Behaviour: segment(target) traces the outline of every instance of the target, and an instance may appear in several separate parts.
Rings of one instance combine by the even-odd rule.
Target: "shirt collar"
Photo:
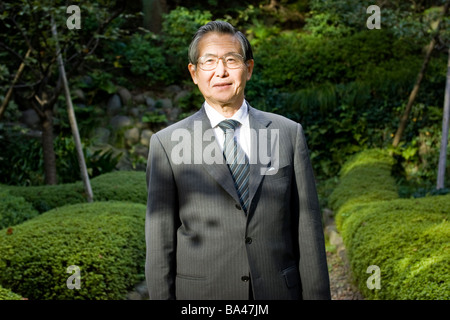
[[[225,117],[212,107],[205,101],[205,110],[208,117],[211,123],[212,128],[215,128],[220,122],[224,120],[231,119],[235,120],[244,125],[244,121],[248,114],[248,106],[245,100],[244,99],[243,103],[236,113],[230,118]]]

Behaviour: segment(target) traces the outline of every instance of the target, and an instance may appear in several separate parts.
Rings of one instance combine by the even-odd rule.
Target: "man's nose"
[[[220,77],[224,77],[228,75],[227,68],[224,63],[223,60],[224,59],[219,59],[215,72],[215,76]]]

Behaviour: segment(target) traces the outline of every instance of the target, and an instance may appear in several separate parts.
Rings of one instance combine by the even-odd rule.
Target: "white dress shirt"
[[[243,104],[235,114],[230,118],[226,118],[212,107],[205,101],[205,110],[215,134],[217,140],[222,151],[223,151],[223,147],[225,138],[225,135],[223,131],[218,125],[221,121],[225,120],[230,119],[238,121],[241,125],[235,129],[235,136],[238,142],[243,150],[246,154],[249,160],[250,158],[250,130],[249,121],[248,106],[245,100],[244,100]]]

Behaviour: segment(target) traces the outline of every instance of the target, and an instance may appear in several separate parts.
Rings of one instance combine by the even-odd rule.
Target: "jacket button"
[[[250,244],[252,243],[252,238],[248,237],[246,237],[245,242],[245,243]]]
[[[242,209],[240,205],[238,204],[235,205],[236,209],[241,210]]]
[[[242,276],[241,279],[243,282],[246,282],[250,280],[250,277],[248,276]]]

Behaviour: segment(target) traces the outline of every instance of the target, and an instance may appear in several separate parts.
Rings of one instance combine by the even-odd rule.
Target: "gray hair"
[[[205,36],[207,33],[214,32],[222,34],[228,34],[236,37],[240,44],[244,59],[245,63],[249,60],[253,59],[253,55],[252,50],[250,43],[243,33],[234,28],[230,23],[223,21],[211,21],[206,24],[198,29],[194,35],[190,44],[188,53],[189,61],[192,64],[197,65],[197,61],[199,57],[198,45],[203,36]]]

